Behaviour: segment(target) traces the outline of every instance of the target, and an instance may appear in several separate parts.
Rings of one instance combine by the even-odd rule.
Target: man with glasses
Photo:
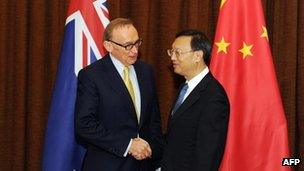
[[[156,93],[152,69],[149,65],[137,60],[138,54],[138,49],[142,43],[142,39],[139,37],[138,33],[131,20],[122,18],[116,18],[106,27],[104,37],[104,47],[110,53],[106,56],[80,71],[78,77],[78,88],[75,113],[76,117],[75,122],[77,135],[87,150],[83,165],[83,170],[94,171],[106,170],[107,171],[139,171],[154,170],[158,165],[151,166],[161,158],[162,148],[162,138],[160,122],[160,115]]]
[[[169,117],[168,126],[165,138],[164,152],[161,171],[213,171],[218,170],[223,155],[226,139],[229,115],[229,102],[225,91],[218,81],[213,77],[208,68],[210,57],[211,45],[206,36],[201,32],[197,30],[186,30],[177,34],[172,46],[167,52],[172,62],[175,73],[181,75],[186,79],[184,84],[181,86],[175,102],[173,104]]]

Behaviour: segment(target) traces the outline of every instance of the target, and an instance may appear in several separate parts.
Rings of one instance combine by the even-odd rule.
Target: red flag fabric
[[[268,40],[268,36],[263,13],[262,5],[260,0],[222,0],[220,10],[214,42],[210,68],[212,72],[224,87],[228,95],[231,107],[229,124],[226,147],[220,170],[225,171],[274,171],[291,170],[286,166],[282,166],[282,159],[289,156],[288,137],[286,120],[280,95],[271,54]]]

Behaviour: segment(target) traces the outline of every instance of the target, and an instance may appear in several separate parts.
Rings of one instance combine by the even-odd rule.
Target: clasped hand
[[[152,156],[152,151],[149,144],[144,140],[140,138],[135,138],[133,139],[132,140],[131,146],[129,150],[129,154],[131,155],[138,160],[142,160]]]

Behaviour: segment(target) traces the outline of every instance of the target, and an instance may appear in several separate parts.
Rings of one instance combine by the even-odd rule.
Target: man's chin
[[[137,58],[133,58],[131,59],[127,62],[131,65],[132,65],[136,62]]]
[[[129,65],[133,65],[136,61],[136,59],[134,60],[129,60],[128,63]]]
[[[180,74],[180,70],[179,69],[175,67],[174,69],[174,73],[177,74],[181,75]]]

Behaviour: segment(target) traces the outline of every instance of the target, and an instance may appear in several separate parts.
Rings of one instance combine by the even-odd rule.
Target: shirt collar
[[[202,71],[190,80],[185,82],[188,84],[190,90],[194,89],[199,82],[208,74],[209,70],[210,69],[206,66],[203,71]]]
[[[115,67],[121,76],[123,76],[123,72],[124,68],[125,67],[123,63],[121,62],[115,57],[110,53],[111,54],[109,54],[112,61]],[[133,70],[133,65],[130,65],[129,68],[131,70]]]

